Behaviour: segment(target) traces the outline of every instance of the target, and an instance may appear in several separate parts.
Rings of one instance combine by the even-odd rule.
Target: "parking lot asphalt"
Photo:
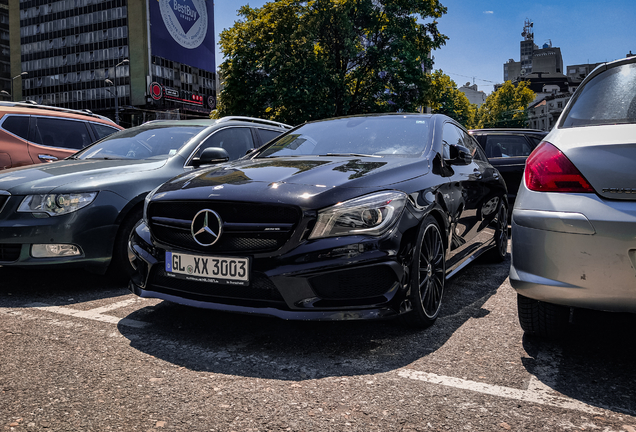
[[[434,326],[423,331],[406,328],[396,320],[365,322],[298,322],[194,309],[156,300],[141,299],[103,277],[73,270],[41,271],[0,268],[0,430],[31,431],[515,431],[554,431],[587,430],[636,432],[636,343],[634,315],[587,313],[576,315],[574,333],[562,341],[547,341],[524,336],[517,322],[516,296],[507,279],[510,258],[501,264],[474,263],[448,282],[442,314]]]

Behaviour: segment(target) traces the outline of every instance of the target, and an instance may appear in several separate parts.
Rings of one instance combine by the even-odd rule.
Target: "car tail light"
[[[594,193],[594,190],[580,172],[574,165],[562,152],[549,142],[543,141],[532,153],[527,160],[525,170],[525,181],[527,188],[534,191],[547,192],[573,192]]]

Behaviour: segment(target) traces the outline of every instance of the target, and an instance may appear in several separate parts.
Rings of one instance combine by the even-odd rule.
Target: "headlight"
[[[401,192],[391,191],[372,194],[340,203],[318,212],[318,220],[309,238],[310,239],[348,235],[381,235],[389,229],[401,214],[406,202],[407,195]]]
[[[89,193],[48,194],[44,195],[32,195],[26,196],[20,205],[17,212],[44,213],[50,216],[62,215],[76,211],[90,204],[97,197],[97,192]]]

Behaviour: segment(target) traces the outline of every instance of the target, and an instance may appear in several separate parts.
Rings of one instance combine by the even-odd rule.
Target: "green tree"
[[[439,33],[436,20],[447,10],[436,0],[277,0],[266,3],[262,8],[241,7],[238,14],[243,18],[221,33],[220,44],[226,60],[219,66],[224,85],[215,115],[249,115],[295,124],[312,119],[371,112],[414,111],[423,103],[430,84],[430,77],[424,73],[432,64],[428,53],[444,44],[447,37]]]
[[[477,110],[477,106],[471,103],[463,92],[457,89],[456,83],[448,76],[444,74],[442,70],[436,70],[431,74],[432,84],[428,96],[427,104],[431,107],[433,113],[444,114],[454,119],[464,126],[469,129],[475,126],[475,118]]]
[[[535,94],[529,87],[530,82],[526,81],[520,82],[517,86],[513,85],[511,81],[506,81],[498,90],[492,93],[487,97],[485,102],[479,109],[477,113],[478,127],[483,128],[505,127],[518,128],[524,128],[527,124],[527,105],[534,100]]]

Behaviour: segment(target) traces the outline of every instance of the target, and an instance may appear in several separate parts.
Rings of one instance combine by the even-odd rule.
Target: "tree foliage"
[[[448,76],[444,74],[442,70],[437,70],[432,73],[432,84],[428,96],[428,104],[431,108],[433,113],[444,114],[454,119],[469,129],[475,127],[475,119],[477,108],[476,104],[471,104],[466,95],[458,89],[456,83]]]
[[[534,100],[535,94],[529,87],[530,82],[526,81],[520,82],[517,86],[513,85],[511,81],[506,81],[498,90],[492,93],[487,97],[485,102],[479,109],[477,113],[478,123],[478,128],[492,128],[499,127],[522,128],[526,127],[527,121],[527,105]]]
[[[431,80],[424,72],[433,65],[428,55],[432,49],[441,47],[447,38],[438,32],[436,20],[447,10],[436,0],[277,0],[266,3],[262,8],[241,7],[238,14],[243,18],[221,33],[220,45],[226,59],[220,66],[223,88],[215,115],[250,115],[294,124],[313,119],[372,112],[415,111],[423,102]]]

